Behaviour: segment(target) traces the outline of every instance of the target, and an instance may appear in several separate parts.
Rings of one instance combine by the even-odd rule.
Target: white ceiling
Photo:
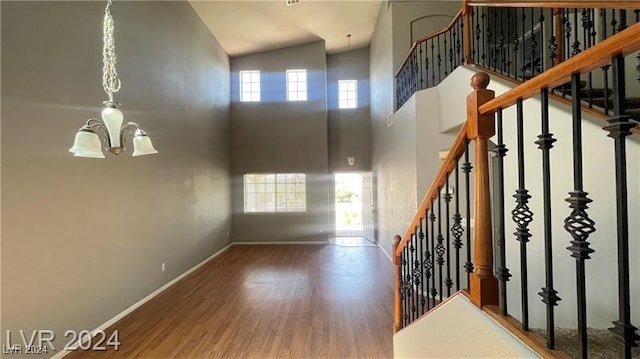
[[[246,0],[208,1],[188,0],[192,6],[229,55],[232,57],[316,41],[324,40],[328,54],[349,50],[347,34],[351,34],[351,49],[364,47],[369,44],[374,30],[382,0],[302,0],[297,4],[288,7],[283,0]]]

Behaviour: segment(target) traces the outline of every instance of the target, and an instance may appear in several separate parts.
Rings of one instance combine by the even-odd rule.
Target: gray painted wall
[[[369,48],[360,49],[327,56],[328,78],[328,113],[329,167],[331,172],[342,171],[371,171],[371,142],[369,70]],[[338,80],[358,80],[358,107],[354,109],[338,109]],[[357,159],[353,166],[348,166],[346,158],[351,154]]]
[[[121,102],[125,120],[138,122],[148,132],[160,154],[134,158],[127,153],[102,159],[75,158],[68,152],[75,134],[88,118],[99,116],[105,96],[101,86],[103,2],[2,2],[2,240],[2,332],[23,330],[50,329],[57,333],[56,348],[63,347],[65,330],[90,331],[227,245],[231,211],[229,160],[229,58],[186,2],[115,2],[112,9],[116,25],[115,39],[122,89],[115,97]],[[161,272],[161,262],[166,262],[166,272]]]
[[[447,142],[453,136],[441,134],[439,131],[425,132],[426,127],[433,121],[433,128],[439,128],[439,122],[432,119],[438,114],[425,108],[421,102],[419,107],[412,99],[394,114],[395,92],[394,72],[399,68],[411,45],[411,20],[430,14],[447,14],[454,15],[460,8],[461,3],[457,1],[440,1],[406,2],[399,1],[382,6],[370,46],[371,112],[372,134],[372,168],[377,181],[378,225],[379,241],[383,249],[390,254],[393,235],[398,234],[402,235],[413,216],[417,205],[423,197],[431,181],[428,177],[431,173],[435,173],[440,165],[437,152],[443,142]],[[416,117],[418,110],[420,116]]]
[[[314,42],[308,44],[239,57],[231,59],[231,157],[233,180],[233,225],[232,236],[234,241],[250,242],[263,241],[292,241],[327,240],[333,220],[330,221],[330,184],[333,178],[328,174],[327,73],[327,66],[324,42]],[[307,176],[307,213],[243,214],[243,174],[252,172],[305,172]],[[286,69],[308,69],[308,102],[286,102]],[[261,103],[239,103],[239,74],[240,70],[261,70]]]

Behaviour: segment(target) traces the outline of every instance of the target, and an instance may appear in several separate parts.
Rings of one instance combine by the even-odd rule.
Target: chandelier
[[[121,83],[116,70],[116,58],[114,39],[114,22],[110,10],[113,1],[108,0],[106,5],[103,26],[103,88],[108,96],[108,100],[103,102],[105,106],[101,114],[102,121],[92,117],[76,134],[74,144],[69,151],[73,153],[75,157],[105,158],[103,151],[105,149],[115,155],[122,153],[125,149],[124,145],[126,141],[131,140],[133,148],[132,156],[139,156],[157,153],[150,139],[137,123],[129,122],[123,126],[123,113],[119,110],[120,104],[114,101],[113,95],[120,90]],[[105,145],[103,148],[103,140]]]

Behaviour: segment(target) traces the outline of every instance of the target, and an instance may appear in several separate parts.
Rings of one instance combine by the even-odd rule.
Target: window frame
[[[291,173],[245,173],[243,176],[243,214],[276,214],[307,213],[307,195],[306,174],[301,172]]]
[[[338,109],[353,109],[358,108],[358,79],[349,79],[347,80],[338,80]],[[343,85],[346,87],[343,90]]]
[[[261,78],[259,70],[240,70],[239,73],[239,98],[240,102],[261,102]],[[245,81],[245,76],[249,76],[248,81]],[[249,89],[246,89],[246,86],[249,86]]]
[[[285,73],[286,91],[286,98],[287,102],[303,102],[308,101],[308,73],[307,69],[287,69]],[[295,75],[295,81],[291,81],[290,75]],[[299,76],[303,75],[304,78],[301,82]],[[295,85],[295,90],[291,89],[292,85]],[[300,89],[299,86],[304,86],[304,89]]]

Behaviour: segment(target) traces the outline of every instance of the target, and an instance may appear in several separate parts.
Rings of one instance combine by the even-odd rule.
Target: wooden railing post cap
[[[479,112],[479,107],[495,97],[494,91],[487,89],[490,81],[490,78],[488,74],[484,72],[480,72],[473,75],[471,79],[471,86],[473,90],[467,98],[467,110],[468,132],[468,139],[486,139],[490,138],[494,135],[493,114],[485,115],[481,115]]]
[[[471,87],[476,91],[483,89],[487,89],[488,86],[490,81],[490,78],[488,74],[484,72],[479,72],[472,76],[471,81]]]

